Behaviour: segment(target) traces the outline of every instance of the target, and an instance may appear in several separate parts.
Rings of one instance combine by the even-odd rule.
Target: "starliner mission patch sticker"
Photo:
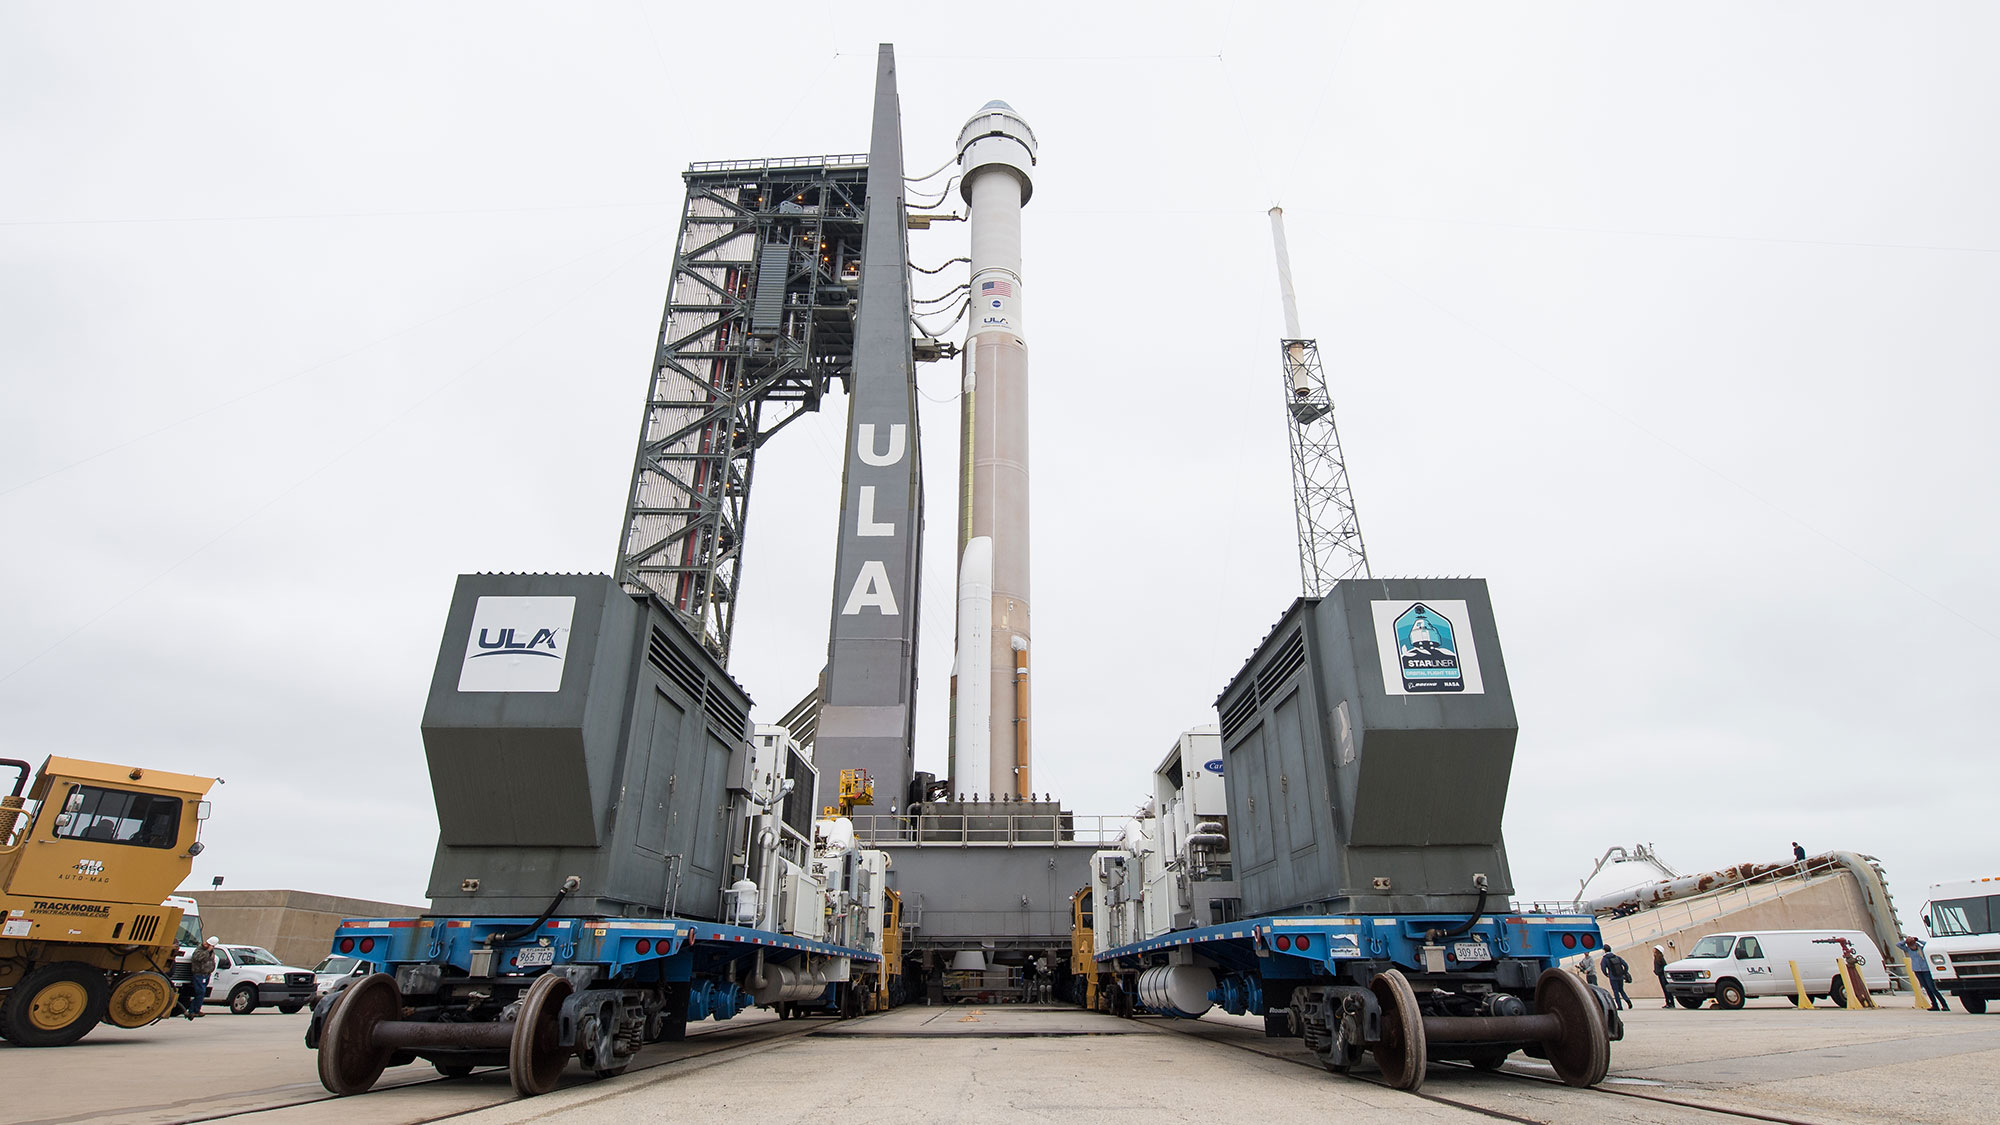
[[[1391,695],[1484,694],[1466,601],[1459,600],[1407,601],[1372,601],[1371,606],[1381,662],[1385,692]]]

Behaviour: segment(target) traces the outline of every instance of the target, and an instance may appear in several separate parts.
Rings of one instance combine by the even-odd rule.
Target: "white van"
[[[1843,1004],[1847,987],[1836,969],[1841,946],[1828,939],[1845,938],[1859,958],[1861,975],[1870,992],[1886,992],[1893,986],[1875,942],[1861,931],[1797,930],[1759,930],[1707,935],[1697,942],[1687,957],[1666,966],[1668,994],[1684,1008],[1694,1009],[1712,997],[1720,1008],[1740,1009],[1749,997],[1796,997],[1797,991],[1790,963],[1795,962],[1812,1000],[1828,996]]]

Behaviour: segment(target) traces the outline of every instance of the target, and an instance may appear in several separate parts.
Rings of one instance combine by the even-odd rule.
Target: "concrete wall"
[[[426,908],[287,890],[207,890],[188,893],[199,903],[205,935],[219,937],[224,943],[256,945],[268,949],[288,965],[310,969],[330,953],[333,934],[343,919],[357,917],[411,917],[423,914]]]
[[[1627,990],[1634,998],[1662,996],[1652,969],[1652,946],[1665,946],[1669,962],[1683,958],[1698,939],[1709,934],[1762,929],[1852,929],[1870,933],[1872,922],[1861,888],[1852,874],[1844,870],[1801,884],[1773,884],[1755,885],[1709,898],[1676,901],[1620,919],[1600,919],[1606,944],[1631,964],[1634,980]]]

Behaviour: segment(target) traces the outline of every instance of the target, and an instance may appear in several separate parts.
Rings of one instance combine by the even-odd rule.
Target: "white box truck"
[[[1790,963],[1795,961],[1810,996],[1815,1000],[1830,996],[1843,1003],[1847,987],[1836,966],[1841,950],[1834,938],[1846,938],[1859,958],[1861,975],[1870,992],[1887,992],[1893,985],[1874,940],[1858,930],[1747,930],[1703,936],[1685,958],[1667,965],[1667,990],[1673,1000],[1688,1009],[1697,1008],[1712,997],[1719,1008],[1738,1009],[1751,997],[1796,997],[1797,989]]]
[[[1932,936],[1923,951],[1938,989],[1955,995],[1968,1013],[1985,1013],[1989,999],[2000,1000],[2000,876],[1933,884],[1923,918]]]

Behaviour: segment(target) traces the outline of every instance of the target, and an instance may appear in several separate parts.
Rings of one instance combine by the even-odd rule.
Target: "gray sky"
[[[1178,731],[1212,719],[1211,700],[1298,591],[1266,207],[1285,205],[1305,331],[1321,341],[1376,574],[1471,574],[1489,579],[1522,727],[1506,826],[1521,897],[1565,897],[1605,847],[1649,840],[1683,870],[1786,857],[1790,841],[1879,855],[1909,924],[1929,882],[2000,871],[1991,820],[1996,680],[1994,380],[2000,241],[1996,12],[1976,4],[1388,5],[1053,5],[770,11],[751,24],[686,4],[616,2],[581,6],[6,4],[0,18],[0,576],[0,754],[85,756],[224,776],[195,878],[419,902],[436,833],[417,726],[454,575],[471,570],[605,571],[612,563],[688,162],[865,150],[875,43],[897,42],[908,165],[921,173],[948,159],[959,124],[989,97],[1011,101],[1043,145],[1023,248],[1034,418],[1037,783],[1083,813],[1130,811]],[[768,722],[808,690],[825,654],[843,403],[772,443],[759,462],[733,668]],[[941,769],[950,648],[955,369],[922,373],[930,482],[919,765]],[[927,267],[963,252],[960,225],[912,235],[912,258]]]

